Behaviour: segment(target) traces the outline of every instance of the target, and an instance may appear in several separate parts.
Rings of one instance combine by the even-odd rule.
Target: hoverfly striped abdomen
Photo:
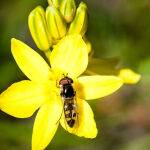
[[[72,85],[73,81],[72,79],[68,77],[66,77],[62,78],[59,82],[60,88],[60,97],[61,95],[63,102],[64,100],[64,113],[66,121],[70,128],[71,126],[71,129],[74,125],[76,120],[76,107],[74,99],[75,95],[75,92]]]

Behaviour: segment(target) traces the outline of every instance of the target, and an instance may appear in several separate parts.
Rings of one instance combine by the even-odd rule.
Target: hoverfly
[[[76,120],[77,114],[76,109],[75,96],[75,92],[72,85],[73,84],[73,80],[70,78],[66,76],[59,81],[60,91],[60,95],[63,101],[63,108],[66,121],[69,127],[72,127],[70,128],[74,127]]]

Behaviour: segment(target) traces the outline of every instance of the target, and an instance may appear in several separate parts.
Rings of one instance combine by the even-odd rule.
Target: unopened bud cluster
[[[28,22],[30,31],[33,38],[36,44],[40,50],[45,51],[49,50],[50,48],[51,47],[58,43],[58,41],[66,35],[71,34],[81,34],[83,37],[86,32],[87,28],[87,7],[85,3],[81,2],[77,8],[74,0],[48,0],[49,5],[46,9],[46,11],[40,6],[37,7],[30,13]]]

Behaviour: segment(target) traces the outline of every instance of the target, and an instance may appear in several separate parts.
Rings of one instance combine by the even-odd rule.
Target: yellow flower
[[[86,69],[88,62],[88,56],[86,44],[84,42],[81,35],[70,35],[65,37],[59,42],[51,53],[50,58],[50,63],[51,69],[49,66],[39,54],[22,42],[16,39],[12,39],[11,46],[12,54],[18,65],[22,71],[29,79],[16,83],[12,85],[5,91],[0,95],[0,106],[1,110],[10,115],[20,118],[25,118],[29,117],[39,108],[35,121],[33,129],[32,140],[32,150],[40,150],[44,149],[49,144],[53,137],[57,129],[60,122],[64,129],[65,129],[69,132],[82,137],[88,138],[92,138],[96,137],[97,133],[97,129],[92,110],[89,105],[85,100],[97,99],[105,96],[110,94],[114,92],[121,87],[123,82],[119,77],[113,76],[102,76],[98,75],[88,76],[80,76]],[[77,119],[74,126],[70,127],[66,124],[66,120],[63,113],[63,104],[64,102],[60,95],[60,88],[58,83],[64,76],[65,75],[73,79],[73,87],[76,93],[74,100],[76,103],[76,107]]]

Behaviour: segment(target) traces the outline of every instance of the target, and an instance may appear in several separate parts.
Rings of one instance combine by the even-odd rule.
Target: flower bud
[[[75,33],[77,34],[81,34],[82,36],[86,33],[87,27],[87,7],[85,3],[81,2],[78,8],[77,9],[76,14],[74,19],[70,25],[70,27],[68,33],[69,34],[75,34]]]
[[[48,50],[52,44],[52,40],[48,31],[46,23],[45,14],[44,9],[40,6],[39,6],[35,8],[30,14],[28,18],[28,21],[29,29],[31,33],[32,37],[36,44],[38,48],[44,51]]]
[[[60,6],[60,11],[68,24],[70,22],[73,20],[75,14],[76,8],[76,6],[74,0],[63,0]]]
[[[123,68],[125,69],[121,69],[119,72],[118,76],[122,79],[125,84],[136,84],[138,81],[139,83],[139,81],[141,77],[141,75],[136,73],[132,70],[127,68]]]
[[[50,6],[55,6],[53,7],[59,8],[62,0],[48,0],[48,2]]]
[[[55,41],[63,37],[64,35],[65,37],[66,31],[67,26],[66,23],[61,14],[55,7],[51,6],[49,6],[46,11],[46,17],[48,28],[49,31],[54,41]]]
[[[84,36],[83,35],[83,39],[86,44],[87,48],[87,50],[88,54],[91,53],[92,49],[92,45],[90,41]]]

